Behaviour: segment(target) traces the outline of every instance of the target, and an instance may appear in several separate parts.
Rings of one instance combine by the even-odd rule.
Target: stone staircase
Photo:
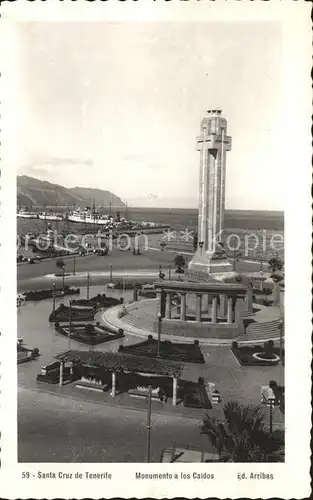
[[[257,343],[263,341],[271,339],[279,339],[280,335],[280,319],[270,320],[272,321],[250,323],[246,328],[245,334],[238,336],[237,341],[250,341],[248,342],[254,341]],[[282,332],[283,338],[285,333],[284,330],[284,324],[283,326]]]

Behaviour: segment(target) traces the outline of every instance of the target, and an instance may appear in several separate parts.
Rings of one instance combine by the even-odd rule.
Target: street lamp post
[[[235,271],[236,267],[236,252],[234,249],[233,256],[233,271]]]
[[[148,402],[147,419],[146,427],[147,431],[146,455],[146,460],[148,464],[150,461],[150,452],[151,432],[151,409],[152,391],[152,387],[153,386],[149,385],[148,390],[148,394],[147,398]]]
[[[90,275],[91,274],[87,273],[87,300],[89,300],[89,296],[90,282]]]
[[[158,314],[158,332],[157,349],[157,356],[159,359],[160,355],[160,342],[161,338],[162,324],[162,315],[160,311]]]
[[[169,265],[168,268],[168,279],[171,280],[171,265]]]
[[[279,323],[280,337],[280,347],[279,351],[280,361],[282,365],[283,363],[283,322],[281,319]]]
[[[269,398],[268,401],[269,401],[270,409],[270,423],[269,421],[270,427],[270,433],[274,432],[273,431],[273,408],[275,400],[275,398]]]
[[[260,262],[260,274],[263,274],[263,256],[260,256],[260,260],[259,258]]]
[[[54,282],[52,286],[53,290],[52,294],[53,302],[53,309],[52,311],[54,316],[55,312],[56,300],[56,286]]]
[[[62,271],[62,282],[63,292],[65,288],[65,266],[63,266]]]
[[[235,249],[233,252],[233,271],[235,271],[236,267],[236,261],[237,263],[242,256],[242,254],[237,252]]]
[[[112,283],[112,278],[113,280],[112,275],[112,265],[111,263],[109,267],[110,271],[109,282]]]
[[[72,325],[72,301],[70,298],[69,303],[69,328],[68,341],[69,339],[68,346],[68,350],[70,350],[71,335]]]
[[[73,259],[73,275],[77,274],[76,273],[76,257],[74,254]]]

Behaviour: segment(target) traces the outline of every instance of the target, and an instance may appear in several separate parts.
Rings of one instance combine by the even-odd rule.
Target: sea
[[[267,260],[274,256],[284,259],[284,212],[278,211],[230,210],[225,210],[224,229],[222,237],[228,254],[233,256],[235,251],[248,258],[255,260]],[[171,250],[193,252],[192,236],[189,241],[183,241],[186,229],[189,234],[197,229],[198,209],[146,208],[128,208],[127,213],[120,209],[120,216],[126,216],[127,220],[157,222],[165,226],[169,226],[171,231],[175,231],[174,241],[169,241],[167,248]],[[29,233],[42,234],[46,233],[48,227],[59,234],[80,234],[95,233],[99,228],[89,224],[81,224],[62,221],[53,221],[48,225],[46,221],[38,219],[27,219],[17,218],[17,234],[22,235]],[[149,235],[149,246],[160,248],[160,243],[164,236],[161,229],[160,234]]]
[[[197,227],[198,213],[197,209],[154,208],[144,208],[128,207],[127,213],[120,209],[121,216],[127,216],[127,220],[157,222],[169,226],[174,230],[179,230],[187,228],[194,231]],[[280,232],[284,232],[284,212],[280,211],[231,210],[226,210],[225,215],[224,224],[225,230],[241,230],[245,231],[264,230]],[[17,230],[18,234],[25,234],[29,232],[41,233],[45,232],[46,224],[45,220],[33,219],[27,219],[17,218]],[[66,229],[69,231],[78,229],[78,224],[74,223],[66,223],[62,221],[51,221],[51,229],[61,232]]]

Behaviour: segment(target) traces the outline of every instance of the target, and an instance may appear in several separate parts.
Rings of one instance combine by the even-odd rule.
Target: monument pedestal
[[[211,276],[214,278],[214,274],[221,274],[238,275],[233,270],[231,263],[226,259],[228,258],[218,259],[214,258],[214,254],[209,252],[205,251],[198,250],[190,262],[188,266],[188,271],[195,274]]]

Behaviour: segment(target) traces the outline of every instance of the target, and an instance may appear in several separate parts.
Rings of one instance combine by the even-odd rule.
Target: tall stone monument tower
[[[220,244],[224,221],[225,197],[226,162],[226,152],[231,150],[231,137],[227,135],[227,121],[222,115],[221,110],[216,109],[207,111],[206,116],[202,119],[201,124],[200,136],[197,139],[197,149],[200,153],[199,198],[198,233],[198,240],[196,253],[189,265],[189,270],[198,274],[229,273],[232,269],[231,265],[223,254]]]

